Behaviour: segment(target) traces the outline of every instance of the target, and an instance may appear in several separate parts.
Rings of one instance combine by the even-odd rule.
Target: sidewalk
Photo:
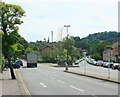
[[[15,80],[10,79],[12,78],[11,77],[9,69],[8,69],[4,71],[3,70],[3,75],[1,72],[0,75],[0,96],[3,95],[22,95],[22,93],[18,82],[17,75]],[[15,69],[14,71],[16,71]]]

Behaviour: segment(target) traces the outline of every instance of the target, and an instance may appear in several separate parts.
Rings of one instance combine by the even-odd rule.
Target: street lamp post
[[[67,38],[68,36],[68,27],[70,27],[70,25],[65,25],[63,26],[67,28]]]
[[[83,52],[84,56],[84,75],[86,72],[86,67],[85,63],[86,51]]]
[[[70,25],[65,25],[63,26],[67,28],[67,42],[68,40],[68,27],[70,27]],[[66,68],[66,70],[68,70],[68,66],[67,62],[65,62]],[[67,56],[68,58],[68,49],[67,51]],[[66,61],[68,61],[68,59],[66,57]]]

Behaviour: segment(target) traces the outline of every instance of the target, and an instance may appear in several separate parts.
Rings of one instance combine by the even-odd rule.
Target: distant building
[[[115,62],[119,62],[120,64],[120,38],[117,39],[117,40],[112,43],[113,50],[110,51],[110,56],[111,60]],[[108,50],[106,48],[103,53],[103,59],[104,61],[108,61]]]
[[[41,48],[40,53],[41,51],[41,56],[50,56],[52,54],[53,50],[57,49],[55,48],[60,48],[61,44],[61,42],[54,42],[52,43],[48,43],[44,46]]]

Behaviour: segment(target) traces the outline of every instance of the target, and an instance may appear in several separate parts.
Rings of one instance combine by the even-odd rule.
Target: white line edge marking
[[[82,90],[71,85],[69,86],[71,87],[82,92],[85,90]]]
[[[60,80],[56,80],[59,82],[64,84],[66,83]]]
[[[47,86],[43,84],[45,83],[40,83],[40,85],[42,85],[45,89]]]

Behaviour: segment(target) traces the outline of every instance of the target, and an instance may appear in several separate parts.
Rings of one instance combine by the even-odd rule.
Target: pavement
[[[19,95],[20,96],[21,95],[23,97],[25,95],[30,95],[25,92],[26,91],[25,88],[22,87],[24,83],[20,80],[19,71],[19,69],[15,69],[14,71],[16,76],[16,79],[11,79],[10,69],[9,71],[9,69],[5,69],[2,74],[1,72],[0,75],[0,97],[2,96],[6,96],[7,95],[9,97],[11,95],[15,96]]]

